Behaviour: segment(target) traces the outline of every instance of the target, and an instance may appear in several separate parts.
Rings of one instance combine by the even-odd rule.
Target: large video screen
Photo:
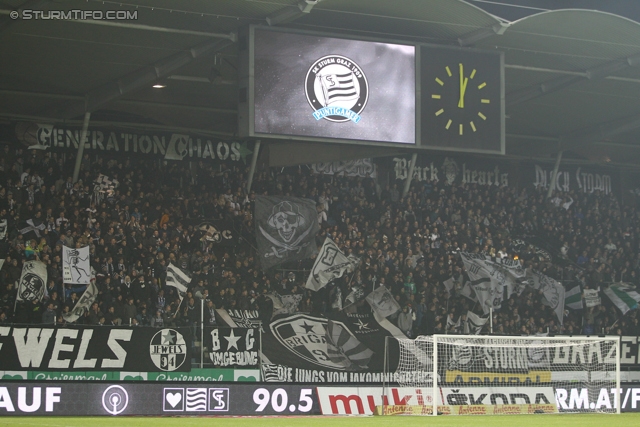
[[[294,137],[321,140],[354,140],[412,144],[416,142],[415,46],[367,41],[361,41],[274,31],[255,27],[254,32],[254,123],[254,135]]]

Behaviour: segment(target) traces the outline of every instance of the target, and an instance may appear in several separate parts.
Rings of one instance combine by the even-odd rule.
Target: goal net
[[[522,337],[463,335],[435,335],[408,339],[388,338],[386,347],[385,378],[392,378],[404,395],[411,397],[399,403],[389,404],[395,386],[387,383],[383,386],[383,404],[376,412],[383,415],[401,414],[406,415],[566,413],[587,412],[620,413],[620,350],[618,337]]]

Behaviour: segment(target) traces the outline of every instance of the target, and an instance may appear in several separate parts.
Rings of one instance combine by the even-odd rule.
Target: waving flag
[[[23,264],[22,274],[20,280],[16,297],[16,301],[26,301],[41,300],[47,293],[46,287],[47,279],[47,269],[45,263],[38,261],[28,261]]]
[[[299,198],[258,196],[255,203],[255,212],[256,236],[258,255],[264,270],[284,262],[308,258],[318,253],[317,247],[315,243],[315,236],[319,229],[315,204],[312,200]]]
[[[334,102],[347,101],[358,99],[360,86],[354,74],[350,72],[349,73],[339,74],[318,74],[316,78],[320,80],[325,100],[325,106],[331,105]]]
[[[565,295],[565,306],[574,310],[583,309],[582,293],[580,285],[578,285],[573,288],[567,291]]]
[[[464,334],[470,334],[479,335],[481,331],[484,326],[489,320],[489,318],[482,318],[474,313],[470,311],[467,312],[467,317],[466,321],[464,325]]]
[[[359,259],[351,256],[347,257],[330,238],[327,237],[314,263],[313,267],[306,283],[306,288],[316,291],[324,287],[331,281],[342,276],[347,272],[351,272],[359,262]]]
[[[638,303],[640,302],[640,294],[634,290],[634,288],[627,284],[621,283],[619,284],[613,284],[604,290],[605,294],[624,315],[629,311],[638,307]]]
[[[384,318],[388,317],[400,311],[400,306],[393,296],[385,286],[381,285],[368,295],[367,294],[366,300],[370,305],[373,310],[379,317]]]
[[[166,285],[174,287],[183,293],[187,293],[188,285],[192,279],[183,272],[182,270],[170,263],[167,268]]]

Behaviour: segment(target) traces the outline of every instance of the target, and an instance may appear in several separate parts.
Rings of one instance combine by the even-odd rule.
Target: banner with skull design
[[[311,257],[317,254],[318,250],[315,241],[316,234],[319,230],[315,203],[311,200],[307,199],[288,197],[278,197],[260,196],[256,198],[255,207],[256,238],[259,257],[264,270],[287,261],[297,260]]]
[[[22,273],[19,284],[17,294],[16,301],[25,301],[42,300],[42,299],[46,293],[47,271],[46,266],[43,262],[37,261],[28,261],[24,263]]]
[[[63,279],[65,283],[76,284],[89,284],[90,280],[90,261],[89,246],[78,248],[70,248],[63,245],[62,253],[63,257]]]

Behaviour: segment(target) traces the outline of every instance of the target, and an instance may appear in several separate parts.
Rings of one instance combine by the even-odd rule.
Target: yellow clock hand
[[[468,81],[468,78],[464,77],[464,72],[463,65],[461,62],[459,65],[460,91],[460,96],[458,106],[460,108],[464,108],[464,98]]]

